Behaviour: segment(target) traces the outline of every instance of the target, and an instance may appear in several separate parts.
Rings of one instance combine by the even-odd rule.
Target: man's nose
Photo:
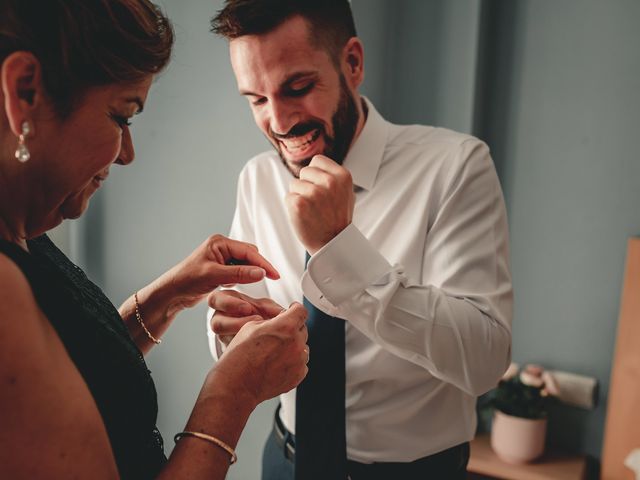
[[[271,110],[270,127],[272,132],[281,135],[286,135],[300,120],[300,116],[294,106],[289,105],[284,102],[271,102]]]

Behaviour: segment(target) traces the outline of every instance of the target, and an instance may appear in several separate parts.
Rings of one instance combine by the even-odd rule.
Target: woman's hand
[[[138,309],[133,295],[126,300],[119,309],[121,315],[132,337],[141,351],[145,354],[155,345],[147,331],[155,338],[160,338],[180,311],[195,305],[220,285],[253,283],[265,278],[278,279],[279,275],[273,266],[259,254],[255,245],[229,239],[220,235],[215,235],[210,237],[191,253],[188,257],[150,284],[138,291]],[[137,311],[144,322],[144,329],[139,323]]]
[[[233,447],[237,444],[241,432],[251,413],[260,402],[292,389],[301,382],[308,370],[306,366],[308,359],[306,319],[307,313],[301,304],[295,303],[271,320],[263,320],[247,323],[239,331],[222,358],[209,372],[185,430],[204,432],[216,437]],[[201,478],[212,478],[210,474],[202,465],[210,464],[219,468],[217,478],[223,478],[230,456],[223,450],[199,440],[185,440],[178,442],[163,473],[162,479],[186,478],[184,464],[203,473]]]
[[[307,311],[300,303],[293,303],[289,308],[270,320],[250,321],[242,326],[215,367],[216,374],[223,377],[227,388],[231,388],[239,395],[248,395],[257,404],[294,388],[301,382],[308,372],[307,363],[309,359],[309,350],[306,344],[308,337],[306,325]]]
[[[283,307],[278,304],[274,301],[268,298],[261,298],[257,299],[233,290],[218,290],[211,293],[208,298],[209,307],[216,309],[211,321],[211,327],[213,331],[224,345],[228,346],[243,325],[251,321],[269,320],[284,311]]]
[[[163,288],[171,292],[171,308],[167,309],[170,316],[185,308],[192,307],[220,285],[242,284],[253,283],[261,280],[266,277],[272,279],[279,279],[279,274],[273,266],[258,253],[257,247],[248,243],[232,240],[220,235],[213,235],[192,252],[188,257],[170,270],[157,280]]]

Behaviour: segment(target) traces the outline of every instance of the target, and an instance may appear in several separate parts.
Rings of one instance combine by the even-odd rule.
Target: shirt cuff
[[[371,244],[355,225],[351,224],[309,259],[306,270],[303,275],[301,283],[305,297],[315,306],[328,313],[333,314],[331,307],[336,307],[372,285],[379,283],[393,269],[387,261]]]

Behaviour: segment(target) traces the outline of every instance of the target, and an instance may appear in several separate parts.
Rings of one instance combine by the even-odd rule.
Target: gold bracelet
[[[233,448],[224,442],[215,437],[204,433],[191,431],[182,431],[184,432],[177,433],[174,437],[174,442],[177,443],[180,439],[184,437],[189,436],[201,439],[212,443],[226,451],[230,456],[230,465],[234,464],[237,460],[237,456]]]
[[[138,322],[145,332],[149,339],[153,341],[156,344],[160,344],[161,340],[154,337],[145,325],[142,319],[139,309],[138,297],[137,294],[137,290],[134,294],[135,306],[135,312],[136,318]]]

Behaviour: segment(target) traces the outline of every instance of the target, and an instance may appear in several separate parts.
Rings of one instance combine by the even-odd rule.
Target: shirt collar
[[[347,155],[342,165],[349,170],[352,176],[354,185],[369,191],[373,186],[384,154],[388,133],[388,124],[367,98],[362,97],[366,103],[368,110],[368,114],[363,128]]]

